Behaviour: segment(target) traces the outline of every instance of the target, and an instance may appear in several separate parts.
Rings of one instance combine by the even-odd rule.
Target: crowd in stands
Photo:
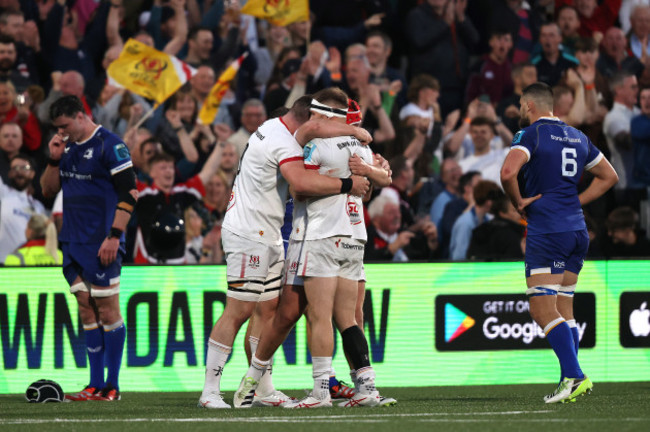
[[[521,89],[538,80],[553,86],[556,117],[584,132],[612,163],[621,180],[611,192],[584,208],[591,240],[589,258],[650,257],[650,242],[646,236],[650,163],[650,0],[310,0],[311,19],[281,27],[240,13],[242,0],[0,0],[0,264],[26,254],[25,245],[45,245],[46,222],[32,216],[45,213],[60,228],[61,196],[53,202],[43,198],[38,181],[48,158],[47,144],[55,132],[49,120],[49,106],[61,95],[79,96],[89,117],[121,136],[129,148],[137,176],[140,197],[127,234],[127,263],[223,263],[220,229],[238,164],[249,136],[268,118],[279,115],[299,97],[335,85],[361,104],[363,126],[373,135],[372,149],[390,161],[393,184],[375,192],[365,208],[368,233],[365,261],[505,260],[523,258],[526,226],[501,190],[499,171],[518,127]],[[137,128],[133,127],[155,106],[153,101],[107,83],[106,70],[130,37],[181,59],[198,70],[194,76]],[[197,115],[212,86],[229,63],[244,52],[248,53],[212,124],[198,124]],[[585,171],[579,188],[586,188],[592,177]],[[59,255],[50,251],[54,263]]]

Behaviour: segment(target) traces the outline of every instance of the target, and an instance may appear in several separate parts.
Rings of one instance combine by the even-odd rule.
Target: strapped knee
[[[526,295],[530,297],[543,296],[553,295],[554,296],[558,294],[558,292],[561,288],[561,284],[547,284],[541,285],[535,287],[531,287],[526,290]]]

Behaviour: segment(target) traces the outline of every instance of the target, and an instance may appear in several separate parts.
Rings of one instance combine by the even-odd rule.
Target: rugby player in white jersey
[[[255,312],[255,327],[251,331],[252,336],[259,338],[262,329],[272,321],[278,301],[284,257],[280,228],[283,222],[285,206],[289,185],[300,195],[363,195],[367,192],[369,183],[364,177],[354,176],[339,179],[322,175],[305,169],[302,155],[304,151],[293,136],[300,126],[306,142],[318,136],[353,135],[367,143],[372,139],[367,131],[342,124],[318,120],[308,122],[311,96],[304,96],[295,102],[290,111],[284,116],[266,121],[250,138],[242,156],[222,229],[222,241],[226,256],[228,289],[225,309],[211,331],[208,347],[204,387],[198,406],[208,408],[230,408],[220,394],[220,381],[225,363],[232,351],[233,342],[241,326]],[[282,405],[290,399],[274,389],[265,402],[263,397],[257,398],[260,405]]]
[[[331,406],[329,383],[333,348],[332,315],[342,335],[344,347],[359,373],[359,392],[341,406],[378,406],[381,399],[374,386],[374,372],[369,364],[367,342],[355,319],[357,300],[358,281],[362,278],[362,262],[366,234],[363,218],[361,198],[337,195],[295,203],[294,224],[288,253],[285,287],[273,325],[265,328],[250,368],[235,395],[235,407],[249,407],[257,386],[273,354],[305,308],[305,299],[302,290],[302,278],[307,301],[310,305],[308,316],[312,331],[311,344],[314,384],[312,394],[302,400],[286,403],[285,408],[311,408]],[[359,156],[364,161],[370,178],[381,187],[390,184],[389,172],[373,166],[372,152],[353,137],[342,137],[312,140],[304,148],[305,167],[333,176],[350,175],[349,163],[351,155],[360,164]],[[337,122],[345,122],[348,104],[347,95],[338,89],[326,89],[316,94],[311,107],[314,118],[333,118]]]

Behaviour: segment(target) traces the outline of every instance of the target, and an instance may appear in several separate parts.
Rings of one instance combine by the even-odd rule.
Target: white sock
[[[273,393],[275,390],[272,380],[272,372],[273,356],[268,362],[266,373],[265,373],[257,380],[259,384],[256,390],[256,394],[263,396],[267,396]],[[251,353],[255,354],[256,352],[259,341],[259,338],[251,336],[249,336],[249,344],[251,348]],[[267,362],[261,362],[258,358],[258,365],[260,365]],[[251,367],[253,364],[251,361]]]
[[[314,385],[312,393],[313,397],[320,400],[324,400],[330,398],[329,387],[329,375],[332,363],[332,357],[312,357]]]
[[[220,382],[225,364],[229,356],[232,351],[232,347],[221,344],[209,338],[208,345],[208,350],[206,362],[205,382],[202,394],[203,399],[213,392],[220,393]]]
[[[351,369],[349,373],[356,393],[357,391],[358,393],[358,383],[357,374],[355,369]]]
[[[366,367],[358,370],[356,374],[358,383],[358,388],[360,393],[366,394],[374,392],[376,390],[375,383],[376,374],[372,367]]]

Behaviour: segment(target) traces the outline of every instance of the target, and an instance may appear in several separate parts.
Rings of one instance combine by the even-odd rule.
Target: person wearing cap
[[[63,257],[61,252],[58,248],[57,232],[54,223],[47,218],[47,216],[40,214],[35,214],[29,219],[25,232],[25,237],[29,240],[5,259],[4,266],[38,266],[61,265]]]

